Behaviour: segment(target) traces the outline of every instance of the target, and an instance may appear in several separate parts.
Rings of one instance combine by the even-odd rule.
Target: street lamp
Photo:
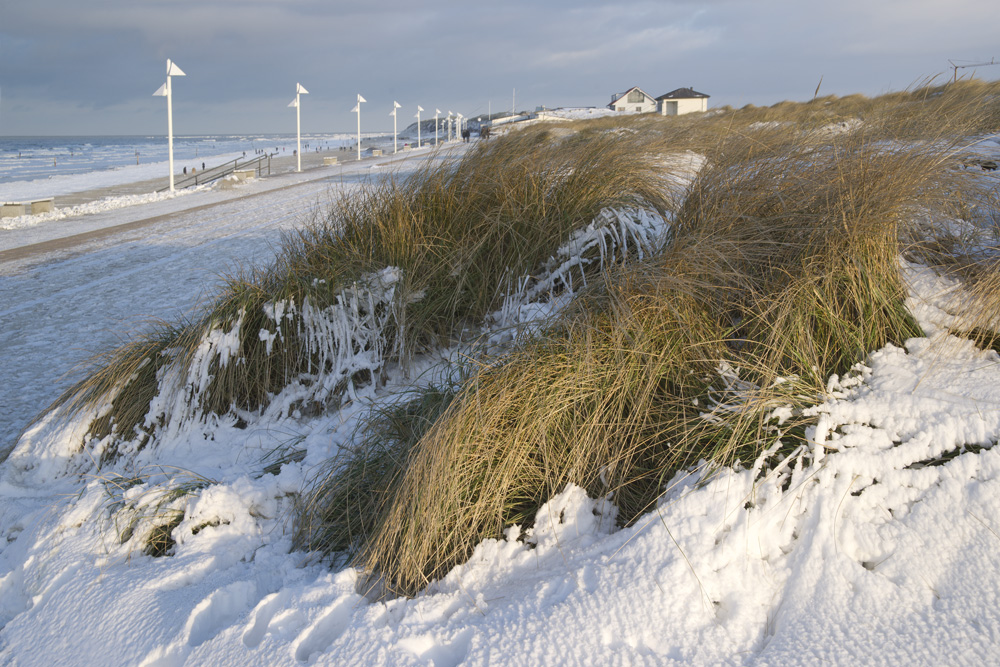
[[[422,147],[421,142],[421,135],[420,116],[420,112],[424,110],[421,106],[418,105],[417,110],[416,116],[417,120],[418,138],[418,149]]]
[[[398,102],[394,101],[393,104],[393,109],[390,114],[394,119],[394,154],[398,152],[397,141],[398,137],[397,128],[397,109],[402,107]]]
[[[367,101],[359,94],[357,96],[357,104],[351,111],[357,113],[357,158],[360,162],[361,154],[360,109],[360,104]]]
[[[456,139],[461,138],[462,130],[463,132],[462,122],[464,118],[462,114],[458,112],[457,117],[457,126]]]
[[[172,95],[171,76],[185,76],[185,73],[169,59],[167,59],[167,81],[152,96],[163,96],[167,98],[168,121],[168,149],[169,171],[169,181],[170,191],[174,193],[174,170],[173,147],[172,106]]]
[[[300,94],[308,94],[308,92],[300,83],[296,83],[296,98],[287,106],[296,108],[297,126],[297,155],[298,159],[297,164],[297,171],[301,173],[301,153],[302,155],[301,144],[300,115]]]
[[[452,139],[452,113],[449,109],[447,116],[447,140],[449,143]]]
[[[441,109],[436,109],[434,119],[435,117],[435,146],[439,145],[438,134],[438,117],[441,113]]]

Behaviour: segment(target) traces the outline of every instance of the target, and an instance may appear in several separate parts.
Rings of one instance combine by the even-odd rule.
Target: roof
[[[656,98],[657,100],[674,99],[710,98],[709,95],[695,91],[691,88],[679,88]]]
[[[641,92],[650,99],[656,99],[637,86],[633,86],[633,87],[621,93],[617,93],[612,96],[612,101],[608,106],[614,105],[618,101],[624,97],[629,93],[633,91],[637,91]]]

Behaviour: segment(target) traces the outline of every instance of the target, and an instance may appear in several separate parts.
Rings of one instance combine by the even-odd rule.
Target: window
[[[643,93],[636,90],[632,90],[628,95],[627,103],[641,103],[645,101],[645,97]]]

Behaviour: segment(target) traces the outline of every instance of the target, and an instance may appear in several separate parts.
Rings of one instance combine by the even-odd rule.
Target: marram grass
[[[267,409],[273,398],[292,383],[321,386],[315,397],[293,404],[300,415],[331,409],[354,385],[375,383],[382,362],[405,362],[412,354],[459,339],[504,301],[511,276],[526,275],[539,268],[574,231],[587,225],[606,207],[637,205],[663,212],[669,204],[660,187],[663,169],[652,169],[653,155],[638,140],[623,142],[614,137],[553,139],[541,128],[478,144],[458,162],[431,163],[409,178],[389,177],[338,199],[326,216],[287,236],[275,262],[271,266],[242,268],[227,277],[215,301],[185,324],[161,327],[95,359],[92,372],[56,402],[74,412],[88,410],[96,415],[89,440],[98,443],[104,462],[114,458],[125,441],[144,445],[171,421],[250,413]],[[376,332],[363,340],[338,343],[316,339],[332,325],[312,326],[333,307],[356,313],[359,305]],[[176,379],[174,392],[183,392],[188,406],[177,414],[151,412],[151,404],[164,390],[164,376]],[[334,362],[360,350],[372,352],[376,367],[340,370]],[[374,294],[364,283],[392,266],[402,280]]]
[[[965,330],[986,344],[995,343],[1000,300],[990,249],[958,248],[951,233],[917,221],[975,217],[990,198],[970,191],[959,167],[961,143],[969,135],[1000,130],[998,84],[962,82],[873,98],[824,96],[803,104],[724,109],[678,118],[616,118],[569,124],[557,132],[532,129],[480,144],[457,164],[427,168],[408,179],[389,178],[334,204],[330,214],[290,236],[274,265],[234,274],[214,304],[187,324],[160,329],[107,355],[93,375],[63,398],[73,408],[95,408],[94,436],[104,442],[105,462],[118,455],[118,442],[154,440],[161,424],[147,414],[162,372],[193,365],[207,335],[237,332],[233,363],[209,366],[211,381],[191,400],[208,415],[264,410],[272,397],[322,363],[295,325],[278,334],[272,315],[277,304],[328,306],[375,272],[397,266],[400,280],[381,312],[385,353],[405,363],[407,356],[462,339],[500,306],[514,278],[537,272],[560,244],[609,206],[640,206],[674,214],[672,241],[659,255],[590,276],[589,287],[541,335],[502,357],[474,359],[460,388],[428,390],[411,401],[372,413],[351,445],[334,456],[300,504],[297,546],[349,557],[389,593],[413,594],[468,556],[477,543],[515,524],[526,525],[544,502],[571,482],[613,498],[625,523],[652,507],[671,476],[702,461],[719,466],[753,462],[763,451],[788,451],[806,443],[804,409],[822,399],[829,376],[847,372],[876,348],[922,334],[907,308],[898,264],[902,255],[928,260],[965,279],[978,307]],[[664,191],[663,157],[687,151],[704,155],[707,164],[682,196]],[[356,378],[347,377],[316,411],[330,408]]]
[[[664,130],[659,138],[675,149],[700,145],[710,158],[677,212],[674,240],[661,256],[608,274],[540,338],[499,360],[485,360],[433,423],[422,413],[419,439],[400,448],[379,423],[369,423],[366,437],[397,453],[391,475],[378,478],[379,501],[362,521],[341,505],[324,505],[323,489],[337,478],[325,478],[310,499],[298,539],[302,547],[353,554],[354,563],[374,575],[386,594],[413,594],[466,558],[484,537],[500,537],[507,526],[530,524],[538,507],[571,482],[596,495],[610,494],[619,507],[619,519],[628,523],[650,508],[672,475],[703,460],[719,465],[752,462],[764,451],[806,444],[802,409],[822,400],[829,376],[845,373],[887,342],[899,345],[923,332],[904,305],[906,290],[899,273],[900,253],[913,250],[915,218],[948,210],[955,198],[956,138],[983,119],[959,118],[963,126],[942,126],[915,143],[898,141],[914,128],[903,118],[892,118],[893,104],[905,116],[920,99],[935,99],[934,90],[906,95],[897,103],[851,99],[840,108],[864,109],[868,124],[830,135],[786,130],[775,134],[731,131],[733,123],[707,131],[691,119]],[[332,526],[363,523],[348,541],[329,540]],[[609,120],[589,123],[581,133],[613,133]],[[655,133],[657,120],[639,119],[628,124]],[[351,463],[353,471],[366,467],[368,450]],[[923,111],[925,118],[942,112],[936,105]]]

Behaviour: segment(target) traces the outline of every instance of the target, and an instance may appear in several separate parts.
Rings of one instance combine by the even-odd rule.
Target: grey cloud
[[[361,91],[371,102],[363,108],[369,123],[392,127],[387,115],[393,98],[411,106],[446,106],[472,113],[509,106],[512,89],[518,88],[518,105],[604,105],[612,92],[638,84],[655,94],[689,84],[713,95],[712,104],[766,103],[809,96],[822,74],[826,92],[876,94],[891,85],[900,87],[947,67],[946,58],[992,58],[992,30],[1000,11],[984,3],[956,0],[946,10],[932,0],[850,0],[834,5],[783,0],[645,1],[512,0],[501,5],[451,2],[287,0],[36,0],[6,4],[0,33],[0,133],[72,133],[85,126],[146,133],[161,131],[162,108],[150,95],[163,80],[165,59],[173,58],[189,75],[175,85],[175,104],[191,131],[223,131],[229,121],[247,124],[231,131],[281,131],[288,126],[287,102],[299,80],[311,91],[303,109],[303,123],[321,131],[353,127],[353,95]]]

